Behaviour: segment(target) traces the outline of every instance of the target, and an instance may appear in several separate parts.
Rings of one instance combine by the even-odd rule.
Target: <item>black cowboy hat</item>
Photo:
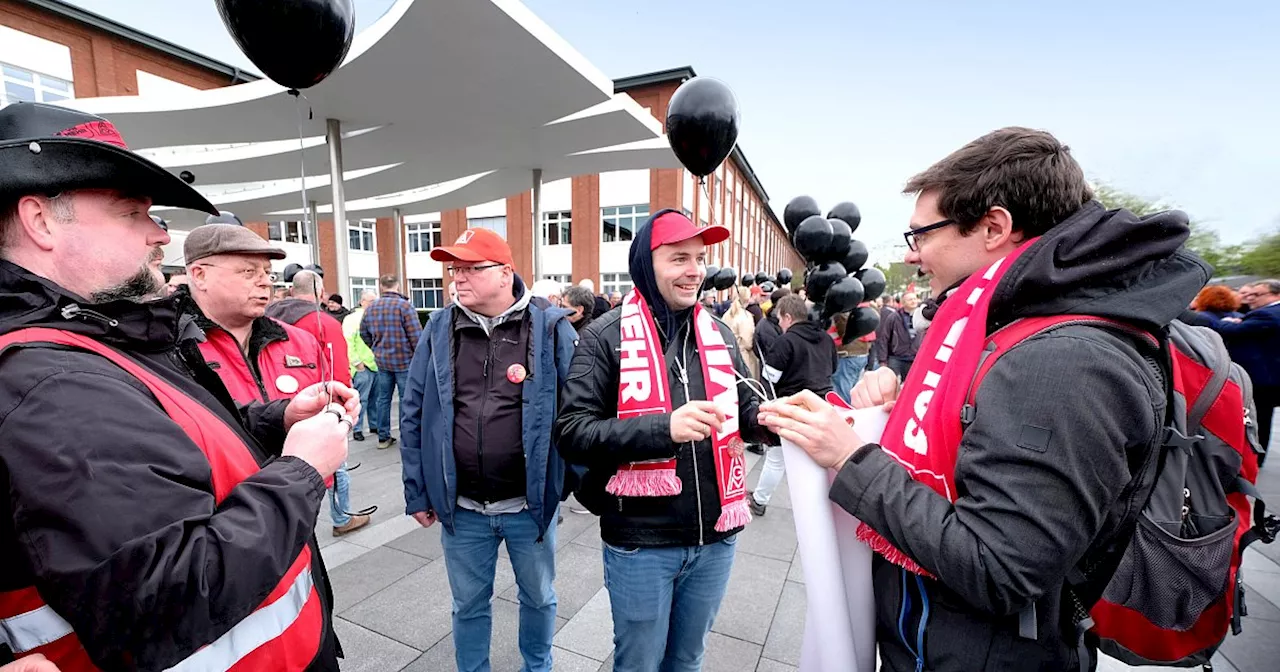
[[[180,179],[153,162],[131,152],[111,122],[97,116],[69,109],[38,103],[15,103],[0,109],[0,201],[36,194],[54,194],[77,189],[114,189],[133,195],[149,197],[155,205],[185,208],[217,214],[217,209],[204,197]]]

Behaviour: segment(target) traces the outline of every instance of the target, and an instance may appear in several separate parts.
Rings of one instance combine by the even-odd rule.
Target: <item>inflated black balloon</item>
[[[830,317],[838,313],[842,313],[852,311],[862,302],[864,290],[860,281],[853,277],[845,276],[828,288],[823,304],[823,316]]]
[[[871,301],[877,298],[884,292],[887,282],[885,275],[879,268],[871,267],[857,272],[856,276],[862,283],[864,287],[864,301]]]
[[[293,263],[289,263],[284,269],[280,277],[283,282],[288,283],[292,282],[295,275],[300,271],[305,269],[301,264]]]
[[[830,328],[830,318],[825,316],[820,306],[815,304],[809,308],[807,316],[808,320],[818,325],[824,330]]]
[[[832,238],[826,250],[824,260],[841,262],[846,258],[852,238],[852,232],[849,226],[843,220],[827,218],[832,227]]]
[[[749,287],[754,284],[755,278],[750,274],[743,274],[740,282],[741,286],[745,287]]]
[[[776,275],[776,281],[779,286],[790,286],[793,279],[793,274],[790,268],[783,267],[779,269]]]
[[[193,184],[195,180],[194,174],[189,171],[180,171],[179,177],[188,184]]]
[[[240,226],[244,226],[243,222],[238,216],[231,212],[227,211],[220,211],[218,215],[209,215],[206,217],[205,224],[230,224]]]
[[[850,312],[842,339],[842,344],[848,344],[861,337],[876,331],[880,322],[879,312],[874,307],[868,306],[861,306]]]
[[[805,280],[805,291],[809,300],[820,306],[823,304],[829,288],[847,275],[842,265],[837,262],[824,262],[809,270]]]
[[[793,245],[803,258],[811,262],[822,261],[826,250],[830,244],[832,236],[832,228],[830,222],[820,215],[814,215],[805,219],[794,232],[792,239]]]
[[[310,264],[305,267],[305,270],[309,270],[314,272],[322,278],[324,277],[324,270],[320,265],[316,264]]]
[[[847,254],[843,257],[842,263],[849,272],[860,270],[869,258],[869,251],[866,245],[861,241],[854,239],[850,241]]]
[[[772,279],[767,273],[761,271],[756,273],[754,277],[756,284],[761,285],[766,282]]]
[[[861,219],[860,212],[856,205],[851,202],[841,202],[832,208],[827,215],[827,219],[839,219],[847,223],[852,231],[856,231],[860,223]]]
[[[799,196],[792,199],[785,207],[783,221],[789,234],[793,234],[803,220],[809,217],[822,214],[814,198],[807,196]]]
[[[764,294],[771,294],[775,289],[775,285],[771,280],[767,280],[760,285],[761,289]]]
[[[715,171],[735,146],[739,131],[740,115],[737,100],[728,86],[719,80],[699,76],[684,82],[676,91],[669,102],[666,120],[666,128],[671,148],[682,164],[696,176],[703,177]]]
[[[700,291],[704,292],[712,290],[714,287],[715,278],[719,270],[719,267],[714,265],[706,265],[706,273],[703,284]]]
[[[715,276],[714,287],[717,290],[725,290],[734,286],[738,278],[735,269],[728,267],[720,269]]]
[[[350,47],[355,30],[354,0],[215,0],[224,23],[242,52],[270,79],[283,86],[294,89],[304,89],[315,85],[331,74],[342,62]]]

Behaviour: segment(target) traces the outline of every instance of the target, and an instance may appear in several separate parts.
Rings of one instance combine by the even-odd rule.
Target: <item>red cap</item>
[[[663,245],[678,243],[700,236],[704,245],[713,245],[728,239],[731,235],[729,229],[719,225],[703,227],[696,226],[689,218],[678,212],[667,212],[656,218],[652,223],[651,236],[651,251]]]
[[[436,248],[431,251],[430,256],[435,261],[456,261],[475,263],[486,261],[514,266],[512,253],[507,243],[502,237],[492,230],[480,228],[481,229],[468,229],[461,234],[453,246]]]

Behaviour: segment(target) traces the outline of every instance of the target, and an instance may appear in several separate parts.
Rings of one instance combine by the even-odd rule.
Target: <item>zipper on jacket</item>
[[[699,537],[699,546],[705,545],[702,503],[698,462],[696,454],[696,442],[689,442],[695,475],[695,491],[697,502]],[[681,348],[680,359],[681,364],[680,375],[685,394],[685,404],[691,401],[689,382],[689,377],[687,371],[687,349],[689,333],[693,327],[692,322],[690,322],[684,336]]]
[[[479,411],[477,415],[477,456],[480,486],[482,493],[482,502],[487,506],[487,490],[484,486],[487,481],[485,474],[483,460],[483,432],[486,404],[488,400],[490,388],[490,377],[491,361],[494,356],[494,342],[491,334],[486,345],[487,349],[483,365],[484,385]]]
[[[269,396],[261,379],[261,372],[256,372],[245,351],[239,347],[239,343],[236,343],[237,347],[236,349],[241,355],[246,367],[255,383],[260,393],[262,401],[266,404],[270,402]],[[235,337],[228,332],[228,334],[235,343]]]
[[[61,310],[61,314],[64,319],[73,320],[78,318],[87,320],[94,320],[99,321],[111,327],[117,327],[119,324],[118,320],[109,317],[101,313],[91,310],[81,308],[78,304],[72,303],[66,306]]]

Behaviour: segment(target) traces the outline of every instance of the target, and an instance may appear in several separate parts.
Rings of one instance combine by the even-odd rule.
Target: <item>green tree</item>
[[[1242,256],[1248,247],[1240,245],[1225,245],[1216,231],[1193,219],[1189,222],[1191,233],[1186,243],[1186,247],[1210,264],[1219,276],[1238,274],[1244,271]],[[1095,189],[1095,197],[1109,209],[1123,208],[1139,216],[1145,216],[1172,209],[1176,209],[1176,205],[1160,201],[1150,201],[1136,195],[1105,185],[1098,185]]]
[[[1272,278],[1280,276],[1280,229],[1257,240],[1241,253],[1239,260],[1240,271],[1244,273]]]
[[[917,279],[917,267],[901,262],[891,262],[887,264],[880,263],[875,266],[886,275],[886,284],[885,295],[891,295],[903,293],[907,285]]]

